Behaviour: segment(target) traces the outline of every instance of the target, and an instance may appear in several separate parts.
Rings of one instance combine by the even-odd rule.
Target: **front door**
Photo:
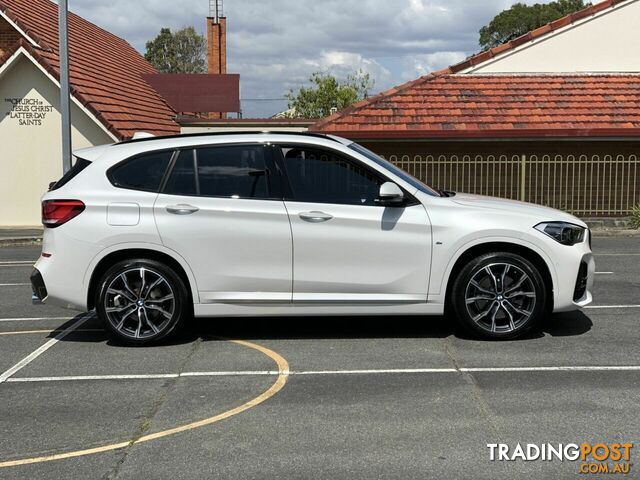
[[[402,207],[385,207],[376,203],[380,185],[387,180],[377,172],[355,160],[333,151],[297,146],[282,146],[278,148],[291,189],[285,202],[291,223],[294,251],[293,302],[348,303],[413,303],[426,302],[431,254],[431,228],[426,211],[420,203],[412,200]]]
[[[292,239],[288,216],[281,196],[273,184],[271,148],[263,145],[232,145],[181,150],[154,207],[156,221],[163,244],[186,259],[196,278],[201,303],[252,303],[291,302],[292,286]]]

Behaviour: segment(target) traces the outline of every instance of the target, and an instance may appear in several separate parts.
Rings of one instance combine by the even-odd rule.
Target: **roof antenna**
[[[224,17],[223,6],[223,0],[209,0],[209,6],[210,8],[209,17],[214,18],[216,23],[219,23],[221,17]]]

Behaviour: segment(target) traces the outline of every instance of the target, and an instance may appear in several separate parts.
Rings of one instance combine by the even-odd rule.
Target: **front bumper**
[[[563,258],[556,263],[556,269],[558,273],[558,294],[555,299],[554,312],[563,312],[575,310],[582,308],[592,303],[593,299],[592,293],[595,274],[595,261],[590,248],[586,242],[582,245],[567,248],[564,252]]]
[[[38,269],[34,269],[30,277],[32,288],[32,304],[42,304],[48,295],[47,289],[42,276]]]

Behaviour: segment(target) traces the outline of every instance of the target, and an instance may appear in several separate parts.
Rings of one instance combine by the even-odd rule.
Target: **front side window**
[[[125,161],[115,166],[109,171],[108,176],[113,185],[119,187],[123,188],[153,192],[158,192],[163,177],[174,151],[164,151],[162,152],[155,152],[138,156]]]
[[[282,155],[291,190],[293,200],[303,202],[362,205],[374,205],[379,193],[380,185],[385,182],[377,175],[358,163],[348,160],[336,153],[326,150],[303,147],[282,147]]]

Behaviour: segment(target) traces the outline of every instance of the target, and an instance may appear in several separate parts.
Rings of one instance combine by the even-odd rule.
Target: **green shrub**
[[[629,224],[631,228],[636,229],[640,229],[640,204],[634,206],[631,212],[631,216],[629,220]]]

